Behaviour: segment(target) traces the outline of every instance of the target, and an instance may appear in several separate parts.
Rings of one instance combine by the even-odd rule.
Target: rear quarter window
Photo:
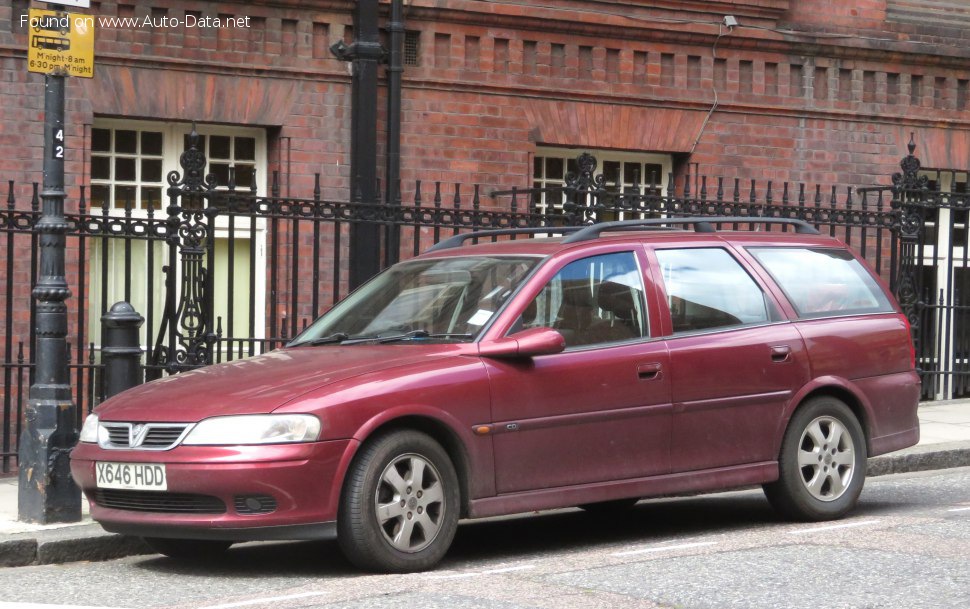
[[[749,248],[748,250],[768,272],[784,292],[800,317],[807,318],[887,312],[893,312],[892,305],[879,285],[864,266],[847,251],[833,248],[786,248]]]

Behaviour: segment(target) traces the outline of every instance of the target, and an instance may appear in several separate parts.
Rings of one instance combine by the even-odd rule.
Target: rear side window
[[[772,318],[764,293],[737,261],[725,250],[718,248],[691,248],[684,249],[657,250],[656,254],[661,270],[672,320],[674,333],[687,332],[750,324],[767,323]]]
[[[806,318],[885,312],[892,312],[892,305],[870,273],[847,250],[820,248],[749,248],[750,252],[772,276],[785,293],[800,317]]]

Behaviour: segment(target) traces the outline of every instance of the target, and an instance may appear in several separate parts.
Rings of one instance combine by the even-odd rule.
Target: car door
[[[495,434],[493,438],[497,492],[506,493],[648,476],[667,472],[670,417],[668,358],[664,341],[650,337],[648,312],[641,269],[643,252],[622,251],[564,261],[536,277],[535,287],[518,301],[521,314],[509,333],[532,327],[553,327],[564,335],[567,345],[565,352],[522,360],[484,359],[490,381]]]
[[[671,445],[671,466],[673,473],[771,461],[777,459],[777,440],[785,407],[795,392],[809,380],[809,363],[803,340],[794,325],[783,318],[769,293],[725,247],[684,247],[655,250],[657,279],[662,284],[669,315],[668,339],[673,406]]]

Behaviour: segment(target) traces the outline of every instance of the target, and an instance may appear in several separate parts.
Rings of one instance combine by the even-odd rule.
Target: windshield
[[[528,257],[468,256],[464,257],[409,261],[395,265],[370,281],[308,327],[290,345],[364,342],[371,340],[390,342],[397,340],[473,341],[499,309],[538,263],[540,258]]]

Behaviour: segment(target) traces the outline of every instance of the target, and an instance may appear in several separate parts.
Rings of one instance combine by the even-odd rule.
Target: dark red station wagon
[[[619,509],[651,496],[762,484],[769,501],[787,517],[804,520],[838,519],[855,505],[864,483],[867,457],[911,446],[920,438],[916,410],[920,393],[908,323],[880,280],[843,244],[796,220],[774,220],[792,231],[716,231],[715,224],[739,219],[695,218],[605,223],[562,231],[565,237],[499,239],[496,232],[454,237],[412,260],[393,266],[350,295],[284,348],[262,356],[204,368],[139,386],[104,402],[86,421],[72,457],[72,474],[91,502],[91,514],[106,530],[140,536],[163,555],[196,558],[223,551],[234,541],[336,538],[350,562],[370,570],[409,571],[431,568],[445,555],[459,520],[571,506]]]

